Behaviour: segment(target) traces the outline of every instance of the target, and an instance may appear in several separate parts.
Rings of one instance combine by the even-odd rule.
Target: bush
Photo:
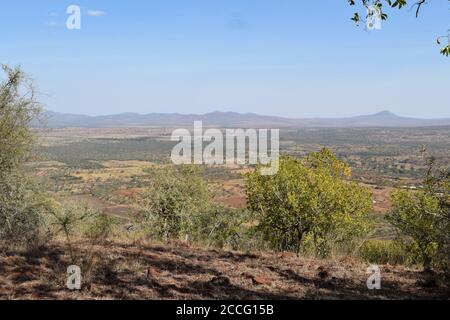
[[[249,244],[250,230],[247,225],[252,213],[245,210],[231,208],[215,205],[210,210],[199,215],[193,219],[196,223],[192,227],[191,231],[195,234],[194,238],[198,241],[207,244],[205,245],[221,248],[227,248],[235,250],[247,248]]]
[[[55,208],[48,217],[48,224],[53,235],[62,235],[65,239],[66,243],[72,262],[77,260],[73,246],[73,239],[76,237],[88,237],[94,245],[105,240],[110,236],[113,229],[114,220],[105,214],[87,206],[72,202],[55,204]]]
[[[352,247],[353,241],[368,230],[366,215],[372,210],[372,196],[369,190],[346,180],[350,173],[349,167],[328,150],[324,150],[310,155],[301,161],[291,157],[281,157],[279,172],[274,176],[261,176],[258,169],[247,175],[247,192],[250,210],[256,212],[259,223],[258,229],[274,250],[288,250],[296,252],[311,250],[317,255],[323,257],[328,256],[331,252],[332,247]]]
[[[178,167],[166,167],[153,170],[152,174],[151,181],[143,193],[138,200],[142,210],[139,219],[144,225],[148,231],[150,236],[160,238],[166,240],[172,238],[184,238],[186,235],[191,237],[195,236],[194,232],[199,218],[204,212],[208,212],[212,207],[213,199],[206,184],[200,177],[198,173],[194,167],[186,166]]]
[[[448,272],[450,269],[450,205],[450,172],[446,170],[435,169],[434,160],[431,158],[427,175],[424,182],[424,190],[414,191],[398,190],[392,194],[393,209],[388,216],[389,221],[398,231],[399,239],[405,246],[410,254],[418,261],[422,263],[425,269],[436,268]]]
[[[360,257],[364,260],[370,263],[377,264],[382,264],[401,265],[406,264],[414,262],[413,261],[403,246],[399,243],[395,241],[387,240],[369,240],[363,244],[360,250]]]
[[[116,221],[111,217],[104,213],[99,212],[95,212],[95,213],[87,223],[86,229],[83,234],[89,239],[97,243],[103,241],[107,239],[112,235]]]
[[[37,242],[43,233],[44,214],[53,209],[47,200],[24,174],[23,164],[29,156],[32,149],[35,138],[30,126],[32,122],[36,120],[41,110],[39,103],[34,99],[35,95],[32,84],[22,71],[18,68],[12,69],[5,66],[1,66],[7,78],[0,82],[0,240],[20,244],[28,244]]]
[[[247,233],[249,229],[245,225],[251,215],[248,211],[229,208],[216,204],[206,182],[202,179],[202,175],[198,168],[193,166],[170,166],[149,171],[152,177],[150,185],[148,185],[138,201],[141,206],[141,213],[138,217],[140,223],[144,225],[147,234],[151,237],[164,240],[172,239],[187,240],[214,247],[238,249],[247,241]]]
[[[0,240],[6,241],[11,244],[22,245],[38,245],[42,242],[45,242],[47,237],[45,216],[53,209],[50,200],[40,193],[39,190],[34,190],[35,186],[20,173],[11,174],[10,173],[7,177],[3,176],[0,182]]]

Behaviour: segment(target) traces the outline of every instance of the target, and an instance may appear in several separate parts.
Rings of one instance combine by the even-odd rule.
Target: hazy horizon
[[[192,1],[156,1],[110,2],[95,0],[80,0],[75,2],[82,8],[82,30],[65,29],[66,8],[74,2],[46,0],[35,2],[19,0],[3,4],[0,14],[0,29],[15,31],[3,33],[0,62],[20,66],[35,79],[46,109],[58,112],[97,115],[117,114],[131,111],[139,113],[189,113],[204,114],[218,110],[296,118],[331,118],[373,114],[386,109],[401,116],[419,118],[450,118],[447,95],[450,70],[448,59],[440,54],[434,39],[448,30],[448,4],[443,1],[424,6],[418,20],[411,10],[393,10],[381,30],[366,31],[349,21],[355,9],[343,1],[327,0],[318,5],[312,2],[266,0]]]
[[[53,112],[63,114],[85,116],[94,117],[115,116],[125,114],[147,115],[150,114],[165,114],[169,115],[173,114],[186,115],[202,115],[218,113],[234,113],[243,115],[248,114],[252,114],[257,116],[270,117],[277,117],[291,119],[335,119],[351,117],[368,116],[376,116],[386,112],[398,117],[405,118],[411,118],[400,114],[397,114],[388,109],[369,114],[355,114],[345,117],[346,116],[326,117],[296,117],[282,116],[275,114],[266,114],[255,112],[224,111],[220,110],[216,110],[204,113],[175,112],[152,112],[146,113],[131,111],[122,112],[106,114],[92,114],[72,112],[62,112],[51,110],[45,109],[45,112]],[[421,117],[417,117],[417,119],[432,120],[449,119],[450,117],[441,117],[433,118]]]

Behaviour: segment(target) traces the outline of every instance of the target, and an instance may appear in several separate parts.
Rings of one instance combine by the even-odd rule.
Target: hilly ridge
[[[93,128],[122,127],[191,127],[194,121],[203,121],[205,126],[223,127],[258,128],[314,127],[410,127],[433,126],[446,126],[450,125],[450,118],[444,119],[423,119],[403,117],[397,115],[389,111],[384,111],[374,114],[343,118],[309,118],[299,119],[260,115],[252,113],[220,112],[218,111],[201,115],[195,114],[161,113],[140,114],[136,113],[125,113],[112,115],[98,116],[89,116],[85,115],[69,114],[48,111],[44,113],[44,119],[43,124],[35,124],[36,128],[44,125],[50,128],[65,128],[70,127]]]

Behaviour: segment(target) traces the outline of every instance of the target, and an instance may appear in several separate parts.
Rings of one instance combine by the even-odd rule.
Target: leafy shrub
[[[86,237],[92,240],[94,244],[95,244],[107,239],[111,234],[114,222],[113,219],[98,211],[85,205],[71,202],[59,203],[55,205],[55,208],[48,217],[48,223],[50,227],[50,230],[54,236],[62,235],[65,239],[72,262],[75,262],[77,258],[73,246],[73,239],[76,237]]]
[[[246,224],[247,224],[251,216],[251,213],[245,210],[231,208],[215,205],[209,211],[202,213],[193,219],[195,223],[190,231],[195,233],[195,239],[206,244],[205,245],[222,248],[229,248],[235,250],[242,249],[249,245],[250,230]]]
[[[194,167],[188,166],[182,166],[180,167],[167,167],[154,169],[152,173],[152,178],[144,192],[140,197],[139,202],[142,209],[140,220],[147,228],[150,235],[163,239],[178,238],[182,238],[186,236],[193,236],[191,231],[193,230],[199,215],[211,209],[212,205],[212,197],[205,182],[199,176]]]
[[[363,244],[360,250],[360,254],[361,258],[370,263],[379,264],[385,264],[398,265],[407,264],[413,262],[413,261],[405,249],[403,245],[395,241],[387,240],[369,240]]]
[[[113,233],[115,224],[115,220],[111,217],[104,213],[96,212],[87,223],[84,234],[87,238],[92,240],[97,243],[105,240],[109,238]]]
[[[446,271],[450,271],[450,193],[450,172],[447,170],[436,170],[434,164],[434,159],[430,159],[429,166],[427,175],[424,182],[424,186],[423,190],[415,191],[397,190],[392,195],[393,208],[388,216],[388,220],[399,231],[399,239],[404,243],[407,248],[409,253],[422,263],[425,269],[429,269],[433,267]]]
[[[139,216],[139,222],[143,224],[149,236],[163,240],[174,239],[180,239],[193,241],[215,247],[228,247],[234,249],[239,248],[245,240],[248,229],[244,225],[248,220],[250,213],[244,210],[232,209],[216,204],[207,184],[198,168],[193,166],[171,166],[152,170],[147,172],[151,175],[151,181],[139,198],[142,212]]]
[[[40,193],[39,190],[34,190],[34,185],[20,173],[11,173],[7,176],[3,175],[0,185],[0,240],[6,241],[11,244],[24,245],[38,245],[42,242],[45,242],[47,237],[45,216],[52,211],[52,206],[50,200]]]

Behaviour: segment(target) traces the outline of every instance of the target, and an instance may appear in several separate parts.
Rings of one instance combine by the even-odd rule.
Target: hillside
[[[372,115],[368,115],[345,118],[322,118],[300,119],[258,115],[253,113],[248,113],[244,114],[232,112],[215,112],[202,115],[190,114],[172,114],[152,113],[143,115],[135,113],[126,113],[114,115],[96,116],[91,116],[59,113],[48,111],[44,115],[44,125],[50,128],[64,128],[71,127],[94,128],[129,127],[192,127],[194,121],[203,121],[205,126],[224,127],[255,128],[278,128],[301,127],[405,127],[438,126],[450,125],[450,119],[419,119],[403,117],[398,116],[388,111],[383,111]],[[43,125],[35,123],[35,127]]]
[[[450,292],[448,285],[430,283],[417,269],[387,265],[381,266],[382,290],[371,291],[367,289],[366,283],[368,276],[366,272],[368,265],[348,257],[333,261],[328,261],[300,258],[293,254],[285,253],[280,254],[260,253],[250,254],[235,252],[200,249],[184,244],[165,246],[137,243],[112,242],[93,246],[87,243],[77,243],[75,247],[78,256],[84,259],[83,270],[89,267],[89,261],[95,261],[92,271],[83,274],[83,289],[79,292],[69,291],[65,288],[66,276],[66,267],[71,264],[65,254],[66,248],[62,243],[53,242],[44,250],[27,252],[10,250],[0,251],[0,299],[194,299],[379,299],[448,299]]]

